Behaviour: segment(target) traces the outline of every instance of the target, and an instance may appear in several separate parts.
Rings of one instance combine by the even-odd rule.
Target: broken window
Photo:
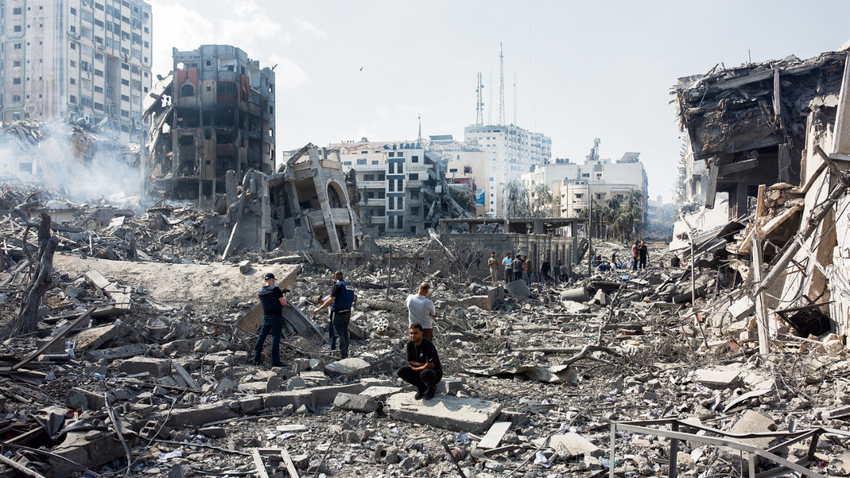
[[[190,97],[194,96],[194,86],[191,84],[184,84],[181,88],[180,92],[181,96],[186,97]]]
[[[420,190],[418,189],[411,189],[410,192],[410,198],[413,199],[419,199],[420,195]]]

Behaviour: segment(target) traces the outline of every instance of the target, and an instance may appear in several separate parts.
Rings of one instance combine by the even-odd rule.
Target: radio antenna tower
[[[487,123],[488,125],[492,125],[493,124],[492,119],[492,113],[493,107],[492,109],[493,99],[493,86],[492,71],[490,72],[489,87],[489,91],[490,95],[489,99],[489,103],[491,106],[488,110],[488,119]]]
[[[515,72],[514,85],[514,121],[513,123],[515,126],[518,125],[517,116],[517,76]]]
[[[499,120],[498,125],[505,125],[505,115],[504,92],[504,73],[503,50],[501,42],[500,44],[500,101]]]
[[[477,95],[476,114],[476,125],[480,126],[483,125],[484,114],[483,109],[484,104],[483,101],[483,86],[482,73],[478,72],[478,81],[476,91]]]

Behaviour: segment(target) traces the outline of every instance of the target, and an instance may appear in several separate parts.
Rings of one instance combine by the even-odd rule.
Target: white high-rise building
[[[88,118],[93,125],[107,119],[102,130],[123,142],[137,142],[145,128],[141,120],[142,100],[150,92],[152,56],[152,16],[150,4],[140,0],[0,0],[0,119],[7,122],[27,118],[44,121],[56,118]]]
[[[513,180],[519,181],[524,173],[530,172],[531,166],[548,162],[551,158],[551,138],[539,133],[533,133],[514,125],[473,125],[465,127],[464,141],[485,151],[487,167],[487,180],[484,184],[488,193],[487,216],[495,217],[503,215],[506,208],[503,199],[504,194],[503,186]]]

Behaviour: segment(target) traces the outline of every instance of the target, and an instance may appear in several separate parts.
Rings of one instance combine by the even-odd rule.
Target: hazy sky
[[[748,62],[748,49],[754,62],[783,58],[792,54],[804,59],[836,49],[850,39],[850,1],[598,1],[404,1],[152,0],[154,73],[165,74],[172,69],[171,47],[189,51],[203,44],[229,44],[241,48],[262,66],[276,66],[277,150],[297,149],[309,142],[319,145],[367,137],[372,141],[416,139],[420,114],[423,135],[450,134],[462,140],[464,127],[475,122],[477,72],[483,73],[485,112],[496,123],[499,115],[499,43],[504,44],[505,119],[512,124],[515,114],[514,75],[517,79],[517,125],[552,137],[553,156],[581,163],[597,137],[601,139],[600,155],[617,160],[627,151],[639,151],[649,178],[650,197],[661,195],[669,203],[681,144],[670,90],[677,78],[706,72],[722,61],[728,68]]]

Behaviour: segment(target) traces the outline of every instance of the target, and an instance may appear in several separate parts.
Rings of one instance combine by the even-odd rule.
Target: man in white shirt
[[[433,342],[433,319],[438,316],[434,304],[427,296],[430,290],[430,284],[424,281],[419,287],[418,294],[412,294],[407,297],[405,304],[409,312],[409,324],[421,324],[423,332],[422,336]]]

